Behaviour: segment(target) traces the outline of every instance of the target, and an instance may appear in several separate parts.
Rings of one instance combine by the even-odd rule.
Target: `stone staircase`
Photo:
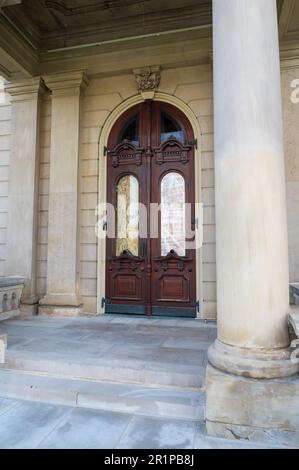
[[[5,364],[0,369],[0,396],[33,401],[128,413],[139,415],[203,421],[204,417],[205,394],[204,389],[207,348],[216,335],[216,329],[214,325],[201,324],[195,321],[157,320],[106,317],[98,319],[17,319],[2,323],[0,333],[8,334],[8,347]]]

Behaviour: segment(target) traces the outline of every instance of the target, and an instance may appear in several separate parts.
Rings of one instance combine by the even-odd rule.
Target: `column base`
[[[78,295],[74,294],[49,294],[39,301],[39,315],[54,316],[72,317],[81,315],[83,302]]]
[[[275,443],[279,445],[299,446],[299,376],[281,379],[261,380],[247,378],[223,372],[208,364],[206,376],[206,392],[207,396],[206,411],[206,427],[208,435],[232,439]]]
[[[210,363],[217,369],[239,376],[258,379],[267,379],[287,377],[297,374],[299,371],[299,364],[291,361],[291,351],[289,348],[277,349],[263,349],[259,350],[255,349],[240,348],[228,345],[218,340],[216,340],[208,351],[208,358]]]

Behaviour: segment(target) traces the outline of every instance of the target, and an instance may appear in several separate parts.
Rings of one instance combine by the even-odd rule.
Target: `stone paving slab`
[[[203,392],[165,388],[145,387],[141,385],[100,382],[60,379],[56,378],[6,370],[0,370],[0,395],[12,398],[74,406],[152,416],[164,416],[195,420],[204,419],[205,398]]]
[[[0,399],[0,449],[98,449],[102,448],[113,449],[166,449],[170,448],[185,449],[268,449],[283,448],[273,444],[260,444],[252,442],[233,441],[207,437],[204,432],[204,422],[198,423],[181,420],[144,417],[138,417],[131,414],[75,408],[12,400],[4,400]]]
[[[21,405],[15,406],[0,415],[0,449],[25,449],[36,448],[42,440],[46,438],[60,422],[70,410],[66,408],[53,405],[26,402],[22,402]]]
[[[194,443],[196,427],[196,423],[182,421],[180,422],[168,419],[162,420],[144,417],[133,417],[123,436],[117,446],[118,449],[187,449],[191,449],[194,447]]]
[[[97,413],[93,410],[77,409],[72,409],[61,421],[57,427],[43,440],[39,443],[38,448],[45,449],[96,449],[115,448],[123,433],[127,427],[131,419],[130,415],[115,413],[111,413],[103,411]]]

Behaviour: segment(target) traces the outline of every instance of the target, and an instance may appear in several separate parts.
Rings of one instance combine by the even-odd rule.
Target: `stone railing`
[[[22,293],[24,285],[24,278],[15,276],[17,277],[0,277],[0,321],[11,317],[19,314],[19,310],[21,298]]]
[[[299,311],[295,311],[289,314],[289,323],[291,335],[291,348],[293,351],[291,355],[291,359],[293,363],[298,364],[299,364]]]
[[[0,364],[4,364],[5,362],[5,353],[7,346],[7,336],[5,335],[0,335]]]
[[[299,305],[299,283],[291,283],[290,286],[290,304],[293,305]]]

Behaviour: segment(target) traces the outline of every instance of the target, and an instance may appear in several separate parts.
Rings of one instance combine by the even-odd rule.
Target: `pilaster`
[[[88,82],[86,75],[81,70],[65,74],[57,74],[44,77],[45,82],[52,92],[52,111],[51,134],[49,207],[47,295],[40,302],[40,313],[45,314],[68,315],[79,315],[82,302],[78,294],[77,268],[78,264],[78,186],[79,149],[80,127],[80,111],[81,95]]]
[[[46,89],[42,78],[38,77],[19,82],[10,83],[6,85],[6,91],[11,95],[12,111],[12,123],[9,194],[8,225],[8,254],[6,268],[7,276],[19,275],[25,278],[25,286],[22,296],[21,313],[36,313],[38,299],[36,293],[36,261],[37,227],[38,179],[39,157],[39,117],[41,98]]]

